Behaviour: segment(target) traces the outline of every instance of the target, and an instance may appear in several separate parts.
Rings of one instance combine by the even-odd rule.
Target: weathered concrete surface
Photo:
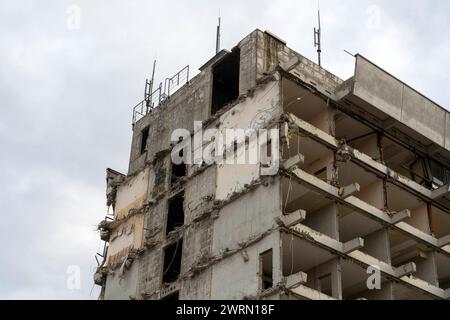
[[[138,263],[133,263],[129,269],[122,275],[121,275],[119,270],[118,270],[112,274],[108,275],[107,279],[104,300],[128,300],[136,298],[136,290],[138,283],[138,267],[139,269]]]
[[[248,260],[247,262],[240,253],[235,254],[213,266],[211,290],[211,299],[218,300],[226,299],[239,300],[256,295],[260,290],[260,282],[259,271],[260,265],[259,255],[271,249],[273,250],[273,280],[275,284],[280,283],[282,279],[281,272],[275,272],[281,270],[280,259],[281,255],[280,250],[280,232],[273,232],[259,242],[246,249]]]
[[[356,97],[367,103],[365,106],[371,112],[381,118],[380,120],[386,120],[391,117],[400,123],[405,125],[419,136],[418,140],[426,144],[434,143],[445,149],[450,150],[450,134],[447,129],[450,124],[449,117],[449,112],[407,85],[383,70],[362,56],[357,54],[355,75],[352,80],[347,83],[347,91],[340,87],[340,91],[346,91],[347,95],[343,94],[340,95],[341,99]],[[421,139],[420,136],[428,140]]]
[[[311,299],[349,298],[342,294],[349,290],[342,268],[346,260],[356,263],[361,270],[372,264],[379,265],[384,276],[404,284],[410,291],[425,292],[433,298],[448,298],[448,292],[438,287],[444,259],[448,259],[449,254],[446,228],[439,226],[433,230],[426,208],[422,206],[398,213],[386,210],[383,193],[385,189],[383,178],[395,180],[400,189],[433,202],[432,191],[398,174],[372,157],[380,156],[376,138],[359,141],[360,152],[348,147],[345,142],[335,139],[334,100],[356,92],[377,105],[376,116],[385,116],[389,113],[400,123],[423,131],[424,138],[440,146],[449,144],[448,139],[440,134],[450,126],[450,120],[436,109],[436,118],[420,119],[423,109],[434,109],[434,104],[366,61],[357,76],[344,84],[340,79],[287,47],[283,41],[267,32],[256,30],[238,43],[240,51],[239,99],[225,107],[215,116],[210,113],[213,63],[207,64],[191,82],[177,92],[163,105],[137,122],[134,128],[128,176],[121,178],[115,197],[115,222],[109,246],[109,255],[117,257],[116,266],[107,272],[104,299],[160,299],[169,293],[179,291],[180,299],[282,299],[287,273],[306,261],[308,281],[290,289],[300,298]],[[261,177],[259,165],[247,166],[189,165],[186,177],[176,183],[171,183],[170,135],[174,129],[183,128],[194,134],[194,121],[206,121],[205,129],[216,128],[220,131],[230,128],[252,129],[278,127],[283,120],[283,77],[322,99],[321,109],[308,119],[291,118],[281,139],[286,143],[298,134],[298,152],[302,153],[306,140],[312,141],[320,147],[305,153],[306,166],[295,167],[281,169],[280,177]],[[163,283],[164,250],[179,239],[183,239],[181,271],[177,281],[169,285]],[[300,214],[283,221],[292,221],[288,226],[280,225],[287,188],[281,186],[281,181],[292,179],[304,197],[292,209]],[[184,193],[184,224],[166,236],[169,200],[180,192]],[[272,269],[273,287],[263,292],[260,255],[271,249],[273,253]],[[401,292],[393,292],[393,282],[385,279],[386,287],[377,294],[365,291],[364,280],[360,292],[355,292],[355,296],[373,299],[392,299],[403,297]],[[281,242],[281,233],[304,244],[293,256],[284,256],[292,242]],[[317,290],[325,269],[331,273],[331,295]],[[147,150],[141,155],[141,130],[150,128]],[[347,179],[338,179],[345,167],[356,164],[364,170],[349,171]],[[321,148],[325,148],[327,156],[320,155],[322,161],[311,163],[310,156]],[[391,265],[392,246],[399,249],[400,264]],[[312,209],[317,198],[327,204],[305,213],[304,206]],[[320,264],[315,266],[313,258],[306,256],[307,252],[321,256]],[[123,264],[124,258],[133,248],[133,263]],[[421,249],[420,256],[408,256],[410,241],[414,253]],[[355,182],[364,183],[364,188],[345,188]],[[372,182],[364,169],[377,176]],[[318,173],[326,162],[326,176]],[[350,156],[346,161],[342,156],[342,151]],[[373,78],[367,76],[368,71],[375,74]],[[421,128],[433,124],[433,128]]]
[[[274,183],[268,187],[262,186],[232,202],[219,211],[219,218],[214,221],[213,244],[213,254],[219,254],[227,250],[233,249],[240,243],[244,243],[249,241],[253,238],[257,237],[275,226],[275,218],[281,215],[281,204],[279,188],[279,178]]]

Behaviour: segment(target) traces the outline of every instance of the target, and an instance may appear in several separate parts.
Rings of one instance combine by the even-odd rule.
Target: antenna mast
[[[152,76],[150,80],[146,79],[145,90],[144,95],[144,99],[146,102],[146,104],[147,108],[150,107],[151,101],[151,95],[153,92],[153,88],[155,72],[156,64],[156,58],[153,63]]]
[[[150,93],[154,92],[153,91],[154,78],[155,74],[156,63],[156,59],[155,59],[153,64],[152,75],[151,82]]]
[[[314,46],[317,47],[318,59],[318,63],[320,67],[321,65],[321,25],[320,12],[320,8],[319,6],[318,13],[318,29],[314,28]]]
[[[216,55],[220,50],[220,30],[221,24],[220,11],[219,13],[218,22],[216,38]]]

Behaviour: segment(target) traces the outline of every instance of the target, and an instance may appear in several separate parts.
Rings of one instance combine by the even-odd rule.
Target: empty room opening
[[[266,290],[272,288],[273,286],[273,250],[271,249],[261,254],[260,253],[261,282],[261,286],[262,290]]]
[[[176,164],[172,162],[171,177],[171,182],[172,184],[179,180],[179,178],[187,176],[186,175],[186,165],[184,161],[182,163],[178,164]],[[183,149],[182,148],[179,152],[179,157],[184,159]]]
[[[180,193],[174,197],[169,200],[168,209],[168,213],[166,231],[166,235],[178,228],[184,225],[184,209],[183,205],[184,201],[184,193]]]
[[[213,115],[223,107],[229,104],[237,99],[239,95],[239,77],[240,55],[240,50],[238,48],[233,50],[214,66],[213,71],[213,83],[212,104],[211,111]]]
[[[163,283],[172,283],[178,280],[180,273],[181,268],[182,248],[183,242],[184,241],[180,240],[165,248],[164,253],[163,281]]]
[[[147,148],[147,141],[149,137],[149,127],[145,127],[141,132],[141,140],[140,151],[140,155],[141,155],[146,152]]]

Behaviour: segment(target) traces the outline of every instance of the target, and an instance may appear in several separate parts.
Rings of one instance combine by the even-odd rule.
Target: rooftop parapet
[[[433,153],[443,148],[443,156],[450,151],[450,117],[449,112],[423,95],[385,71],[361,55],[356,55],[356,62],[355,75],[340,86],[336,92],[338,102],[346,102],[358,106],[381,121],[383,128],[387,130],[397,129],[418,142]]]

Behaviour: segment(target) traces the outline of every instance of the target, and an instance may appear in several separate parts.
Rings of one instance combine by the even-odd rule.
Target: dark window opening
[[[162,298],[161,300],[172,301],[178,301],[179,299],[179,291],[177,291],[175,292],[170,294]]]
[[[438,188],[443,186],[449,183],[450,181],[450,171],[448,168],[434,160],[430,159],[429,163],[430,165],[430,169],[432,177],[433,188]]]
[[[213,82],[212,105],[212,114],[214,114],[225,106],[236,100],[239,96],[239,78],[240,56],[240,49],[235,49],[214,66],[213,71]]]
[[[266,290],[273,287],[273,251],[272,249],[270,250],[265,252],[260,255],[261,280],[261,284],[262,290]]]
[[[184,200],[184,195],[183,193],[176,196],[169,200],[168,211],[167,223],[166,230],[166,235],[177,228],[183,226],[184,222],[184,210],[183,206]]]
[[[164,256],[163,279],[163,283],[172,283],[178,280],[180,273],[181,268],[182,248],[183,241],[181,239],[175,243],[167,247],[164,251]]]
[[[270,160],[272,157],[272,144],[270,139],[267,143],[267,156]]]
[[[141,132],[141,138],[140,155],[141,155],[146,152],[147,148],[147,141],[149,137],[149,127],[145,127]]]
[[[183,160],[183,162],[180,164],[176,164],[172,163],[172,168],[171,183],[175,183],[179,178],[184,177],[187,175],[186,165]],[[180,158],[183,158],[183,148],[179,153]]]

